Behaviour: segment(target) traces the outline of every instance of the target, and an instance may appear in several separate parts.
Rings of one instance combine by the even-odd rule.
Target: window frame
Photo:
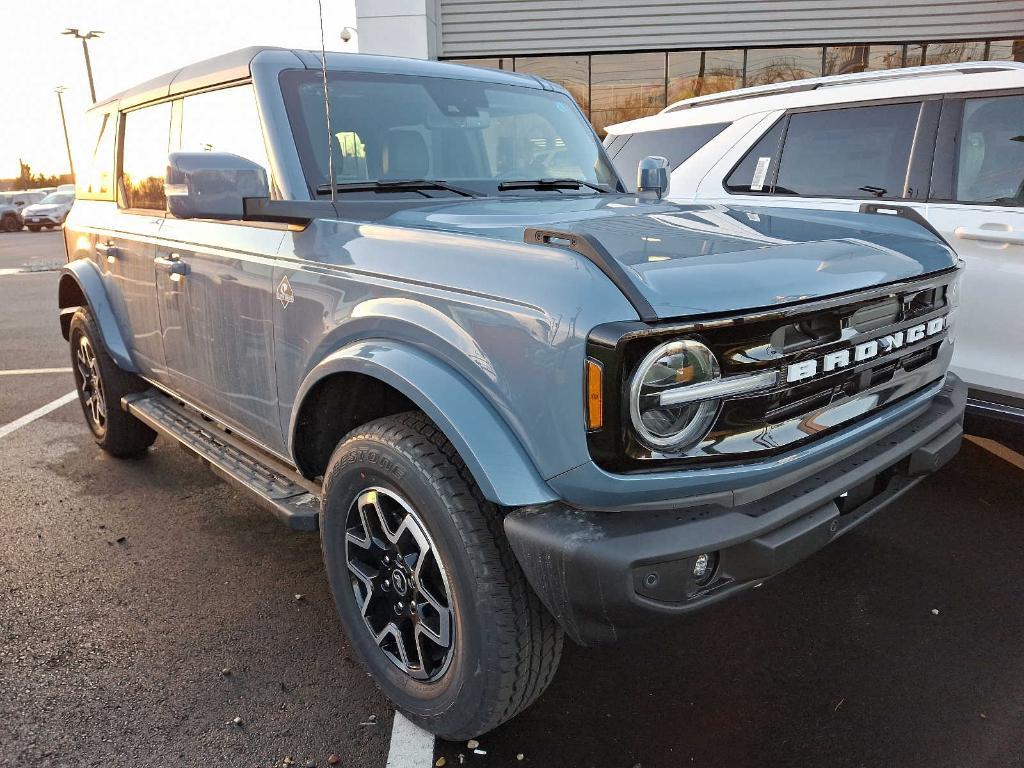
[[[763,130],[722,177],[721,184],[724,192],[730,196],[750,196],[783,197],[797,199],[824,199],[873,201],[878,200],[917,202],[926,202],[930,191],[930,181],[939,125],[940,110],[944,98],[944,94],[925,94],[899,97],[840,102],[789,108],[775,121]],[[815,195],[780,193],[773,192],[785,152],[791,118],[795,115],[815,112],[894,105],[918,103],[920,107],[909,153],[904,185],[898,196]],[[759,191],[732,192],[727,185],[727,181],[763,137],[777,126],[783,120],[784,124],[776,166],[770,177],[770,189]],[[916,189],[920,192],[912,196],[907,195],[908,189]]]
[[[1024,206],[1011,206],[979,201],[963,201],[955,198],[962,123],[965,103],[968,99],[982,99],[1012,96],[1024,97],[1024,88],[1003,88],[989,90],[953,92],[944,94],[939,123],[927,202],[946,205],[951,204],[967,206],[1019,210]]]

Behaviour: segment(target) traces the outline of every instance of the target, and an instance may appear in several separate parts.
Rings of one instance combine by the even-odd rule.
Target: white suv
[[[669,196],[674,200],[857,211],[865,203],[912,207],[956,249],[968,266],[963,280],[958,340],[952,368],[971,386],[970,406],[976,412],[1024,421],[1024,319],[1016,304],[1024,299],[1024,62],[977,62],[861,73],[788,82],[699,97],[675,103],[658,114],[607,128],[606,146],[623,179],[635,182],[637,161],[652,154],[668,158],[672,170]],[[741,223],[757,229],[757,216]]]

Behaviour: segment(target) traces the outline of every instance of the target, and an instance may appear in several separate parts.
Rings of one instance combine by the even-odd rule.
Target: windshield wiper
[[[550,189],[578,189],[583,186],[604,193],[612,193],[617,191],[607,186],[571,178],[544,178],[531,180],[511,180],[501,182],[498,187],[498,191],[503,191],[523,189],[535,189],[539,190]]]
[[[425,190],[442,190],[449,191],[464,197],[481,197],[478,193],[455,186],[441,180],[408,179],[406,180],[381,180],[361,182],[337,183],[333,185],[334,191],[339,193],[352,192],[400,192],[409,191],[421,193]],[[332,184],[322,184],[316,188],[317,195],[331,194]]]

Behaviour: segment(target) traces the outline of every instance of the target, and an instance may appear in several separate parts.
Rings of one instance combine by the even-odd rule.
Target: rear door
[[[178,219],[168,213],[155,257],[164,349],[174,391],[254,440],[277,452],[283,451],[275,378],[272,285],[274,260],[287,227],[283,225],[187,219]],[[176,151],[213,151],[234,153],[260,164],[271,174],[252,85],[247,84],[184,97],[180,102],[180,129],[171,141]]]
[[[154,262],[157,240],[164,216],[165,202],[163,189],[170,125],[171,108],[168,102],[140,108],[121,115],[121,138],[119,147],[117,207],[97,220],[92,244],[96,259],[109,285],[107,290],[120,326],[125,333],[134,359],[142,374],[156,382],[167,383],[167,378],[155,291],[156,277]]]
[[[963,278],[957,346],[953,367],[974,389],[1024,399],[1024,356],[1015,352],[1024,333],[1024,320],[1018,308],[1024,293],[1024,91],[963,98],[949,98],[944,105],[927,217],[965,260],[967,268]]]

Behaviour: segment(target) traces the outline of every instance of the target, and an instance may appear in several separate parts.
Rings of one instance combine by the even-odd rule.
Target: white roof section
[[[655,115],[606,127],[606,131],[612,135],[722,122],[731,122],[745,115],[802,107],[913,96],[1024,87],[1024,62],[988,61],[937,65],[865,72],[790,81],[717,93],[676,102]]]

